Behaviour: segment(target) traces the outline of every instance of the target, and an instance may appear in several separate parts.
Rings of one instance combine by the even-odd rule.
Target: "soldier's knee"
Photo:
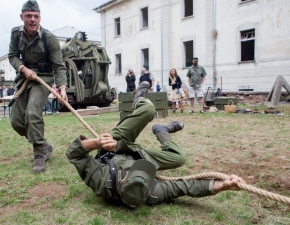
[[[152,118],[153,116],[154,118],[155,112],[155,108],[154,104],[150,101],[150,103],[148,103],[147,113],[148,117]]]
[[[35,110],[27,110],[26,113],[26,122],[31,123],[31,122],[42,118],[41,117]]]
[[[183,166],[185,164],[186,158],[184,154],[180,154],[177,158],[176,161],[177,167]]]

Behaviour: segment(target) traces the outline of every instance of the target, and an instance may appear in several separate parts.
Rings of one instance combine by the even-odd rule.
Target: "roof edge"
[[[103,10],[111,6],[108,6],[109,4],[115,1],[116,0],[110,0],[110,1],[99,6],[93,9],[95,11],[97,12],[95,13],[99,13]]]
[[[103,13],[103,9],[104,10],[108,9],[122,2],[127,1],[125,0],[112,0],[100,6],[93,9],[96,13]]]

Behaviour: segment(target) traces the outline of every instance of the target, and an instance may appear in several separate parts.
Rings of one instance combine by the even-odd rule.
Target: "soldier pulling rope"
[[[162,147],[162,151],[150,150],[144,150],[138,145],[134,143],[139,134],[149,122],[153,119],[155,112],[154,106],[150,100],[146,98],[150,83],[146,82],[141,83],[136,91],[133,104],[134,108],[134,112],[129,116],[120,121],[118,125],[112,130],[110,134],[106,133],[99,136],[78,114],[68,103],[40,78],[35,76],[36,81],[43,85],[58,97],[61,102],[68,108],[93,135],[95,139],[88,139],[81,135],[70,145],[67,151],[67,156],[69,161],[74,164],[81,177],[84,181],[91,180],[91,182],[85,182],[99,196],[111,202],[118,204],[124,204],[134,207],[147,203],[154,204],[171,200],[180,196],[187,195],[193,197],[201,197],[214,194],[227,190],[246,190],[268,198],[274,200],[290,205],[290,198],[269,192],[247,185],[243,179],[235,175],[230,176],[220,173],[212,172],[184,177],[168,177],[156,175],[156,170],[162,170],[175,168],[184,164],[185,160],[185,156],[183,152],[170,137],[170,133],[174,133],[183,129],[183,123],[176,121],[172,122],[167,125],[153,125],[152,130],[160,142]],[[96,157],[90,156],[89,152],[96,149],[100,149]],[[15,100],[21,93],[20,89],[15,96]]]

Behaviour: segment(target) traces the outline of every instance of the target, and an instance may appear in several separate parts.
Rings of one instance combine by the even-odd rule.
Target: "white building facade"
[[[126,91],[125,76],[129,68],[133,68],[139,80],[141,67],[145,65],[154,75],[155,81],[159,81],[162,85],[168,85],[168,75],[171,68],[175,68],[183,81],[187,84],[186,74],[193,57],[198,57],[200,65],[204,66],[207,73],[205,81],[205,87],[220,88],[225,92],[248,91],[269,92],[277,76],[282,75],[290,84],[290,1],[286,0],[145,0],[113,0],[93,9],[102,16],[102,43],[112,61],[109,71],[110,86],[117,87],[119,91]]]

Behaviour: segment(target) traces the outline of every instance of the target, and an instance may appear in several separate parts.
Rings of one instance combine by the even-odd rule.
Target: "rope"
[[[90,127],[82,118],[67,101],[63,100],[60,101],[76,116],[79,120],[91,133],[94,137],[99,138],[98,134]],[[44,86],[51,92],[56,96],[57,96],[58,99],[62,99],[62,97],[52,88],[40,78],[41,77],[36,76],[36,80]],[[13,100],[15,101],[22,93],[26,87],[30,80],[26,79],[21,88],[17,92],[14,96]]]
[[[78,102],[82,102],[84,99],[84,91],[82,85],[82,83],[80,79],[78,74],[78,70],[73,60],[69,58],[64,58],[63,61],[67,63],[69,67],[68,70],[68,71],[73,77],[74,83],[76,90],[76,97]]]
[[[290,198],[277,194],[272,193],[243,183],[238,183],[237,185],[240,189],[248,191],[270,199],[290,205]],[[222,173],[214,172],[208,172],[206,173],[202,173],[197,175],[181,177],[169,177],[158,175],[155,176],[156,179],[163,180],[169,180],[174,181],[182,179],[190,180],[195,179],[213,178],[217,179],[228,180],[231,178],[227,175]]]
[[[290,205],[290,198],[277,194],[272,193],[252,186],[242,183],[238,183],[237,185],[240,189],[248,191],[270,199]],[[206,172],[208,173],[203,173],[195,175],[190,176],[178,177],[168,177],[160,175],[156,175],[155,178],[157,179],[166,181],[167,180],[175,181],[177,180],[184,179],[188,180],[197,179],[212,178],[224,180],[228,180],[231,178],[227,175],[222,173],[214,172]],[[67,101],[62,100],[62,104],[63,102],[69,110],[74,114],[85,127],[97,138],[99,137],[97,133],[84,121],[81,117],[70,105]],[[55,95],[60,99],[62,99],[60,95],[40,78],[36,75],[36,80],[43,85],[51,92]],[[27,85],[29,81],[29,80],[26,79],[22,86],[19,90],[14,96],[14,99],[17,99],[21,94]]]

